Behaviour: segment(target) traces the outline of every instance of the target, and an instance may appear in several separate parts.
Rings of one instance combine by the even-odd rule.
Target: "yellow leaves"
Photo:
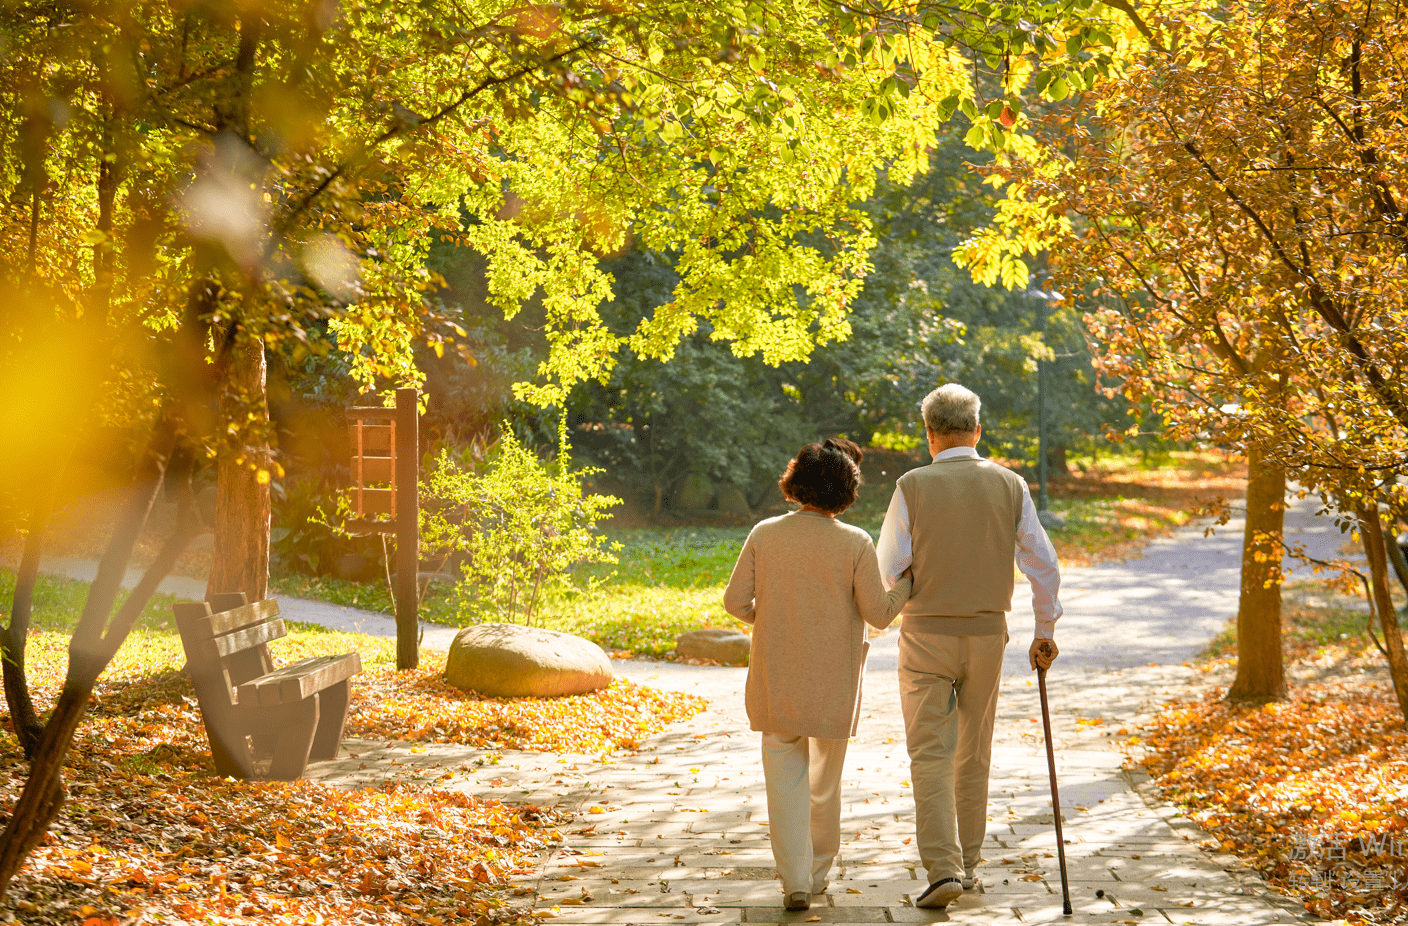
[[[607,689],[583,695],[558,698],[493,699],[455,689],[442,681],[443,665],[431,663],[411,673],[393,673],[389,667],[362,675],[348,721],[349,735],[534,750],[598,754],[621,748],[634,748],[644,738],[704,708],[704,699],[680,693],[663,692],[620,679]]]

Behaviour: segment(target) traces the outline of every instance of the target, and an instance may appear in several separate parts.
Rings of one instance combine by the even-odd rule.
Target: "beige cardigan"
[[[888,594],[884,591],[872,541],[866,531],[814,512],[798,511],[757,523],[746,541],[724,594],[724,608],[732,615],[754,626],[745,701],[752,730],[839,740],[854,735],[859,715],[862,679],[867,648],[862,621],[882,629],[889,625],[910,595],[911,581],[903,577]]]

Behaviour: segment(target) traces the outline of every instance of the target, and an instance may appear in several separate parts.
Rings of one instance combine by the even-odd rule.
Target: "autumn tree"
[[[1121,72],[1082,97],[1079,109],[1050,119],[1045,140],[1016,156],[999,176],[1011,184],[1002,226],[970,245],[968,256],[979,264],[1018,259],[1021,249],[1046,247],[1073,285],[1089,284],[1090,330],[1103,346],[1103,363],[1134,399],[1150,397],[1172,436],[1214,441],[1246,451],[1249,460],[1248,511],[1238,623],[1239,667],[1229,698],[1260,700],[1286,696],[1280,651],[1281,520],[1287,476],[1322,497],[1360,532],[1371,565],[1375,603],[1400,704],[1408,718],[1408,660],[1389,595],[1379,501],[1402,491],[1394,483],[1408,449],[1408,262],[1402,169],[1408,148],[1404,103],[1408,80],[1401,54],[1408,25],[1384,3],[1274,2],[1183,6],[1148,18],[1155,40],[1133,51]]]

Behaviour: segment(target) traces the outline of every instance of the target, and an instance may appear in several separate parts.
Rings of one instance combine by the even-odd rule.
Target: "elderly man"
[[[992,736],[1014,584],[1013,559],[1031,583],[1036,634],[1028,654],[1032,667],[1049,667],[1057,652],[1052,630],[1062,610],[1058,601],[1059,571],[1053,547],[1039,520],[1025,481],[1012,471],[978,456],[980,398],[959,384],[948,384],[928,394],[921,406],[933,463],[901,475],[883,524],[877,549],[883,581],[888,588],[912,565],[913,594],[904,608],[899,644],[899,678],[916,808],[917,842],[929,885],[915,902],[918,907],[943,908],[973,886],[985,833]]]

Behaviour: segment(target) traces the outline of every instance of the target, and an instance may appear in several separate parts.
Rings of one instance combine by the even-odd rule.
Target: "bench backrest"
[[[267,644],[288,634],[275,599],[268,599],[246,604],[243,593],[213,596],[213,602],[185,602],[174,605],[175,617],[185,652],[189,671],[201,700],[211,699],[232,706],[236,700],[236,690],[242,683],[269,673],[273,668]]]

